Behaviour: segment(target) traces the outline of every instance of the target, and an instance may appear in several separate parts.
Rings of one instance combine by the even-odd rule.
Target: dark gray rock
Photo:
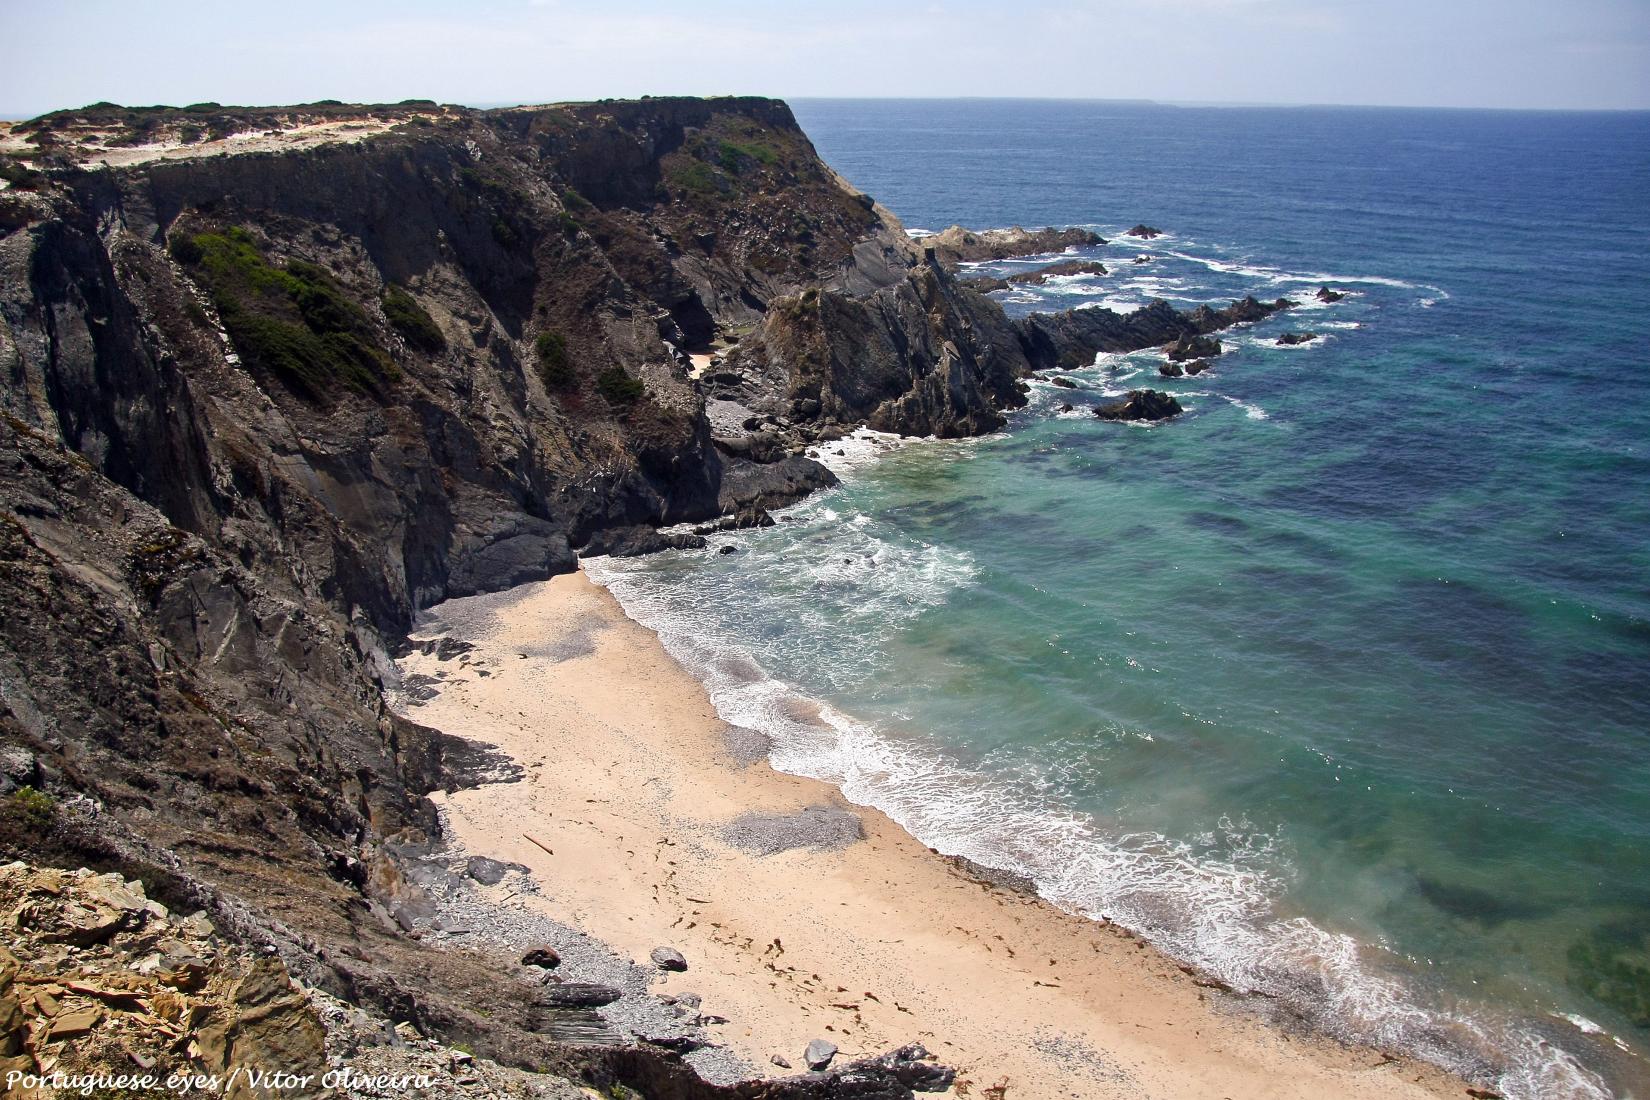
[[[528,869],[521,864],[500,862],[486,857],[471,857],[466,860],[465,871],[474,880],[488,886],[499,884],[507,874],[512,872],[527,873]]]
[[[1207,336],[1187,334],[1177,339],[1166,348],[1167,357],[1172,362],[1183,362],[1187,360],[1212,358],[1222,354],[1222,349],[1219,341]]]
[[[1049,379],[1051,384],[1061,388],[1074,389],[1079,388],[1078,383],[1071,379],[1061,376],[1056,376]]]
[[[1126,235],[1141,239],[1153,239],[1162,235],[1162,230],[1143,224],[1138,224],[1126,231]]]
[[[1094,407],[1094,414],[1102,420],[1121,421],[1125,420],[1142,421],[1153,421],[1165,419],[1179,414],[1184,411],[1173,396],[1157,391],[1147,390],[1131,390],[1122,400]]]
[[[1318,334],[1306,332],[1287,332],[1280,335],[1277,339],[1277,344],[1281,346],[1293,346],[1307,343],[1318,338]]]
[[[722,512],[736,514],[748,509],[780,507],[794,502],[818,489],[832,487],[839,483],[837,477],[826,467],[801,455],[792,455],[777,462],[766,464],[731,461],[724,467],[718,503]]]
[[[613,1003],[622,996],[622,991],[614,987],[592,983],[567,982],[547,985],[540,989],[533,1002],[535,1006],[545,1008],[594,1008]]]
[[[1159,374],[1164,377],[1181,377],[1187,372],[1180,364],[1171,362],[1159,365],[1157,369]]]
[[[598,531],[581,550],[582,555],[588,557],[607,555],[618,557],[636,557],[672,549],[703,549],[708,545],[704,537],[694,534],[666,534],[647,526],[638,525]]]
[[[733,515],[724,517],[714,523],[702,525],[694,528],[694,534],[705,535],[726,531],[769,527],[775,525],[774,517],[763,507],[752,507],[741,510]]]

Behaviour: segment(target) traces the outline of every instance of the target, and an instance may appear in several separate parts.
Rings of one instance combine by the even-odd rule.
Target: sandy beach
[[[497,747],[525,768],[525,780],[439,796],[453,843],[474,854],[527,865],[543,892],[510,900],[587,932],[640,962],[662,944],[682,951],[688,971],[659,975],[656,991],[700,993],[705,1012],[728,1020],[709,1028],[713,1038],[764,1072],[783,1074],[769,1059],[779,1054],[801,1071],[803,1049],[812,1038],[829,1039],[848,1059],[919,1041],[960,1072],[953,1096],[1025,1098],[1410,1098],[1463,1095],[1464,1085],[1429,1066],[1273,1027],[1127,932],[1067,914],[1006,885],[993,885],[925,847],[875,810],[849,805],[827,784],[774,772],[760,756],[761,742],[719,720],[702,686],[675,663],[652,633],[628,619],[611,595],[580,573],[439,607],[421,636],[450,635],[475,647],[447,659],[416,652],[402,662],[404,672],[437,678],[439,694],[407,712],[418,721]]]

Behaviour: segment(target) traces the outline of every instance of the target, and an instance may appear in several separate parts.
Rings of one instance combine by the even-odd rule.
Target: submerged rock
[[[1071,379],[1065,377],[1057,376],[1049,380],[1052,385],[1063,388],[1072,389],[1079,388],[1077,383]]]
[[[1162,230],[1142,224],[1138,224],[1126,231],[1126,235],[1142,239],[1153,239],[1162,235]]]
[[[1331,303],[1341,300],[1347,296],[1345,292],[1336,291],[1330,288],[1326,285],[1321,287],[1315,292],[1315,296],[1320,302]]]
[[[1148,389],[1130,391],[1123,400],[1093,407],[1095,415],[1103,420],[1120,421],[1153,421],[1165,419],[1179,414],[1184,411],[1176,399],[1171,395]]]
[[[1280,335],[1276,341],[1279,346],[1294,346],[1307,343],[1318,338],[1317,333],[1305,333],[1287,332]]]

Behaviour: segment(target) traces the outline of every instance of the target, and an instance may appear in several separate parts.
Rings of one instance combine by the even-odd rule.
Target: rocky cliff
[[[512,1065],[559,1067],[585,1081],[630,1083],[654,1096],[713,1096],[663,1050],[574,1050],[553,1036],[520,973],[486,956],[427,950],[409,936],[407,860],[438,838],[427,792],[498,773],[499,761],[390,713],[383,698],[388,659],[422,607],[572,569],[578,549],[632,541],[631,531],[785,502],[833,480],[801,450],[863,422],[888,431],[953,436],[996,429],[1032,370],[1208,331],[1272,306],[1182,315],[1163,305],[1126,319],[1102,310],[1016,322],[910,243],[895,219],[823,165],[781,102],[662,99],[483,112],[418,103],[381,107],[83,109],[9,128],[0,150],[0,417],[0,850],[39,862],[140,876],[163,902],[206,910],[222,933],[272,953],[305,982]],[[905,1079],[877,1069],[756,1095],[908,1095]]]

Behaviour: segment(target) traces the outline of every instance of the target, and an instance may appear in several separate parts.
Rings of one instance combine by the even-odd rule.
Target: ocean
[[[724,717],[770,735],[776,767],[833,781],[855,802],[880,807],[933,847],[1027,875],[1052,902],[1132,927],[1169,952],[1331,1033],[1417,1054],[1494,1082],[1508,1098],[1598,1097],[1650,1090],[1650,482],[1650,115],[1377,109],[1199,108],[1091,101],[798,101],[795,112],[827,162],[918,230],[1083,224],[1110,242],[1081,252],[1110,270],[996,294],[1008,312],[1293,296],[1304,308],[1221,336],[1225,354],[1201,377],[1159,379],[1160,354],[1103,355],[1065,390],[1041,381],[1002,433],[975,440],[902,444],[864,438],[823,448],[845,484],[788,510],[775,528],[716,536],[741,552],[594,561],[591,571],[707,685]],[[1152,426],[1100,422],[1086,410],[1103,397],[1146,385],[1176,394],[1187,413]],[[1139,221],[1166,232],[1148,243],[1120,235]],[[1323,284],[1350,295],[1327,305],[1310,297]],[[1309,344],[1279,347],[1282,332],[1317,333]]]

